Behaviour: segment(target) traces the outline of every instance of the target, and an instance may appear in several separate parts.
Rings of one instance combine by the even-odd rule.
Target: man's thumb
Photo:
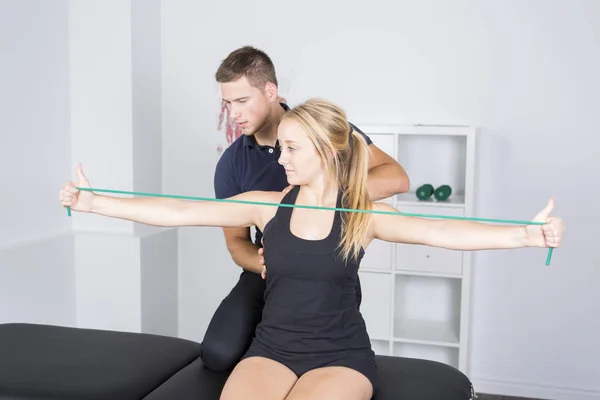
[[[538,222],[545,222],[548,218],[554,207],[554,199],[550,198],[545,208],[534,217],[533,221]]]

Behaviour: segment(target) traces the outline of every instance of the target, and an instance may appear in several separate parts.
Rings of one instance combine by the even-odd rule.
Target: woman
[[[263,315],[250,349],[232,372],[222,392],[222,400],[237,399],[369,399],[373,396],[376,368],[364,320],[355,305],[355,287],[360,260],[373,239],[395,242],[420,244],[460,250],[501,249],[531,246],[540,247],[558,247],[565,227],[559,217],[549,218],[552,202],[534,218],[546,224],[511,227],[491,225],[459,220],[436,220],[397,215],[334,211],[309,208],[275,207],[253,204],[204,201],[188,201],[164,198],[115,198],[77,190],[73,182],[68,182],[59,193],[63,206],[70,206],[73,211],[88,212],[159,226],[213,226],[224,227],[257,226],[263,233],[267,285]],[[232,199],[254,202],[397,211],[389,205],[370,202],[366,188],[368,149],[362,137],[351,129],[343,110],[324,100],[310,100],[285,114],[279,126],[278,137],[282,150],[279,163],[285,168],[289,183],[295,187],[289,192],[247,192]],[[91,187],[78,165],[79,187]]]

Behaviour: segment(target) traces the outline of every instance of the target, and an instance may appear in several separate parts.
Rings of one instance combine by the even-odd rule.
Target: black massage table
[[[199,343],[187,340],[156,335],[22,323],[0,324],[0,400],[89,400],[93,399],[126,400],[217,400],[228,374],[213,372],[204,367],[200,357],[201,347]],[[464,374],[448,365],[432,361],[406,358],[377,356],[379,380],[373,400],[470,400],[476,397],[470,381]]]

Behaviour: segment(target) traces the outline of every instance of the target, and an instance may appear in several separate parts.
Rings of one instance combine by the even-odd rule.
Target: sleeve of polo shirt
[[[350,123],[350,126],[357,132],[363,136],[367,143],[367,145],[371,145],[373,143],[369,136],[362,131],[357,127],[354,124]]]
[[[222,199],[231,197],[241,193],[241,189],[236,181],[233,160],[226,151],[219,160],[216,167],[214,177],[214,184],[215,198]]]

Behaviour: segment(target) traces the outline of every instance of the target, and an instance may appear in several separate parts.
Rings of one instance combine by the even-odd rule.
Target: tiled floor
[[[503,396],[496,395],[482,394],[478,393],[478,399],[476,400],[543,400],[541,399],[535,399],[519,397]]]

